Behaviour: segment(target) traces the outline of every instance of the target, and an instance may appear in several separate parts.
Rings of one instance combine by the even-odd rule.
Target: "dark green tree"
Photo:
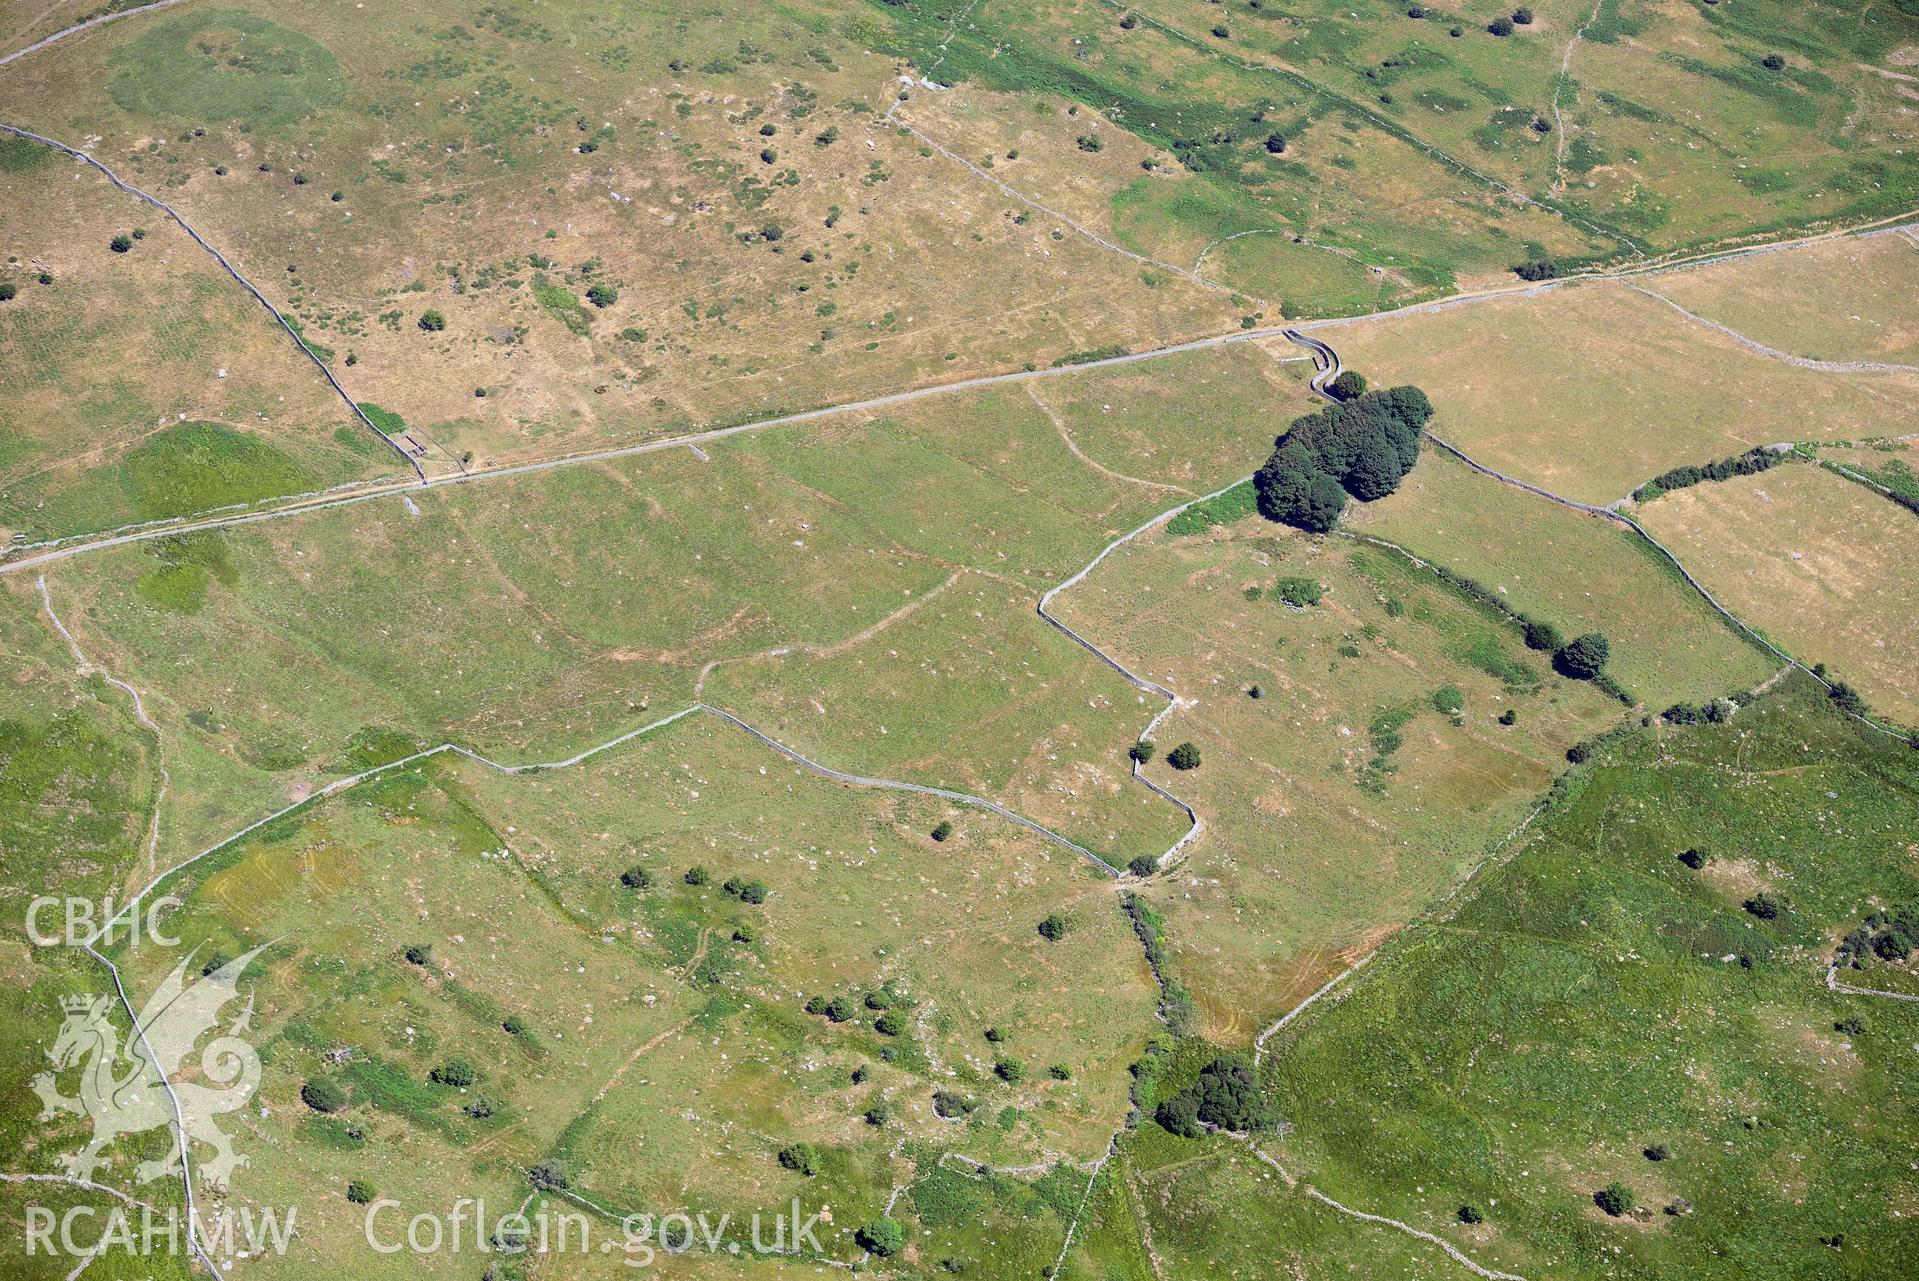
[[[1187,741],[1178,745],[1168,754],[1167,761],[1173,768],[1184,771],[1198,768],[1201,763],[1201,752],[1194,743]]]
[[[345,1107],[348,1101],[345,1090],[331,1079],[320,1077],[306,1080],[300,1088],[300,1097],[307,1107],[318,1113],[334,1113]]]
[[[1363,395],[1367,389],[1367,382],[1363,375],[1354,370],[1346,369],[1339,374],[1326,385],[1326,390],[1340,401],[1348,401]]]
[[[1609,643],[1604,635],[1595,632],[1581,635],[1560,648],[1554,655],[1554,666],[1561,674],[1573,679],[1591,680],[1602,672],[1609,658]]]
[[[905,1247],[906,1241],[905,1231],[899,1223],[891,1218],[883,1216],[856,1230],[855,1240],[861,1247],[877,1257],[885,1258],[897,1254]]]

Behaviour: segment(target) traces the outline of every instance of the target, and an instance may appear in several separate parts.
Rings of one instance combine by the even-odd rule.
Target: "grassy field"
[[[1919,244],[1902,232],[1862,238],[1839,239],[1780,254],[1771,254],[1660,275],[1657,289],[1685,307],[1779,350],[1813,359],[1919,364],[1919,337],[1906,304],[1919,286]]]
[[[1855,730],[1801,680],[1721,726],[1677,733],[1645,732],[1606,752],[1510,863],[1487,875],[1451,918],[1409,933],[1340,1000],[1302,1020],[1272,1047],[1269,1070],[1285,1114],[1295,1122],[1282,1156],[1334,1197],[1445,1236],[1486,1264],[1531,1276],[1893,1276],[1912,1247],[1909,1173],[1898,1151],[1914,1132],[1914,1096],[1901,1063],[1916,1030],[1909,1005],[1829,994],[1820,983],[1824,955],[1869,902],[1909,901],[1914,890],[1908,836],[1918,818],[1913,753]],[[1618,1180],[1642,1209],[1614,1220],[1593,1205],[1593,1192]],[[1740,903],[1763,891],[1791,905],[1776,921],[1758,921]],[[1710,856],[1698,873],[1674,857],[1690,846]],[[1485,1222],[1468,1228],[1455,1212],[1475,1205]],[[1863,1022],[1856,1034],[1834,1030],[1849,1015]]]
[[[1475,472],[1442,451],[1429,449],[1397,493],[1377,502],[1354,506],[1347,525],[1356,533],[1381,537],[1488,586],[1518,611],[1553,622],[1566,637],[1596,630],[1608,635],[1613,649],[1608,671],[1641,702],[1657,711],[1679,701],[1702,702],[1757,685],[1779,664],[1719,618],[1647,543],[1619,525],[1556,505]]]
[[[1044,216],[1015,223],[1016,202],[877,118],[894,92],[896,64],[870,49],[834,6],[722,6],[697,15],[656,3],[612,13],[572,2],[532,17],[432,0],[401,18],[371,23],[352,8],[271,14],[236,7],[138,16],[10,67],[0,89],[6,112],[58,136],[97,136],[99,157],[179,206],[321,344],[356,397],[379,404],[481,464],[642,439],[691,424],[731,422],[1051,359],[1109,343],[1139,347],[1229,326],[1241,313],[1229,297],[1114,255]],[[420,328],[428,310],[445,317],[443,330]]]
[[[181,515],[403,470],[403,460],[350,415],[280,327],[174,224],[92,172],[45,148],[9,138],[0,148],[0,236],[10,257],[0,276],[18,292],[0,305],[0,358],[12,371],[9,431],[0,443],[0,531],[36,539],[112,528],[129,522]],[[127,237],[128,253],[109,248],[116,235]]]
[[[1562,680],[1521,644],[1516,630],[1391,551],[1283,532],[1255,517],[1202,535],[1154,535],[1114,553],[1089,579],[1055,603],[1065,622],[1108,641],[1113,654],[1188,699],[1154,734],[1161,756],[1185,739],[1199,745],[1203,764],[1186,774],[1154,761],[1149,773],[1201,810],[1209,829],[1170,877],[1147,892],[1166,916],[1177,976],[1195,995],[1205,1036],[1223,1045],[1240,1045],[1436,896],[1524,816],[1569,744],[1613,724],[1623,709],[1590,687]],[[1322,585],[1322,602],[1302,610],[1284,603],[1272,589],[1294,576]]]
[[[1033,614],[1036,598],[1150,515],[1252,470],[1276,430],[1305,404],[1299,385],[1251,347],[1179,357],[1180,382],[1157,384],[1135,367],[1069,372],[1043,380],[1040,398],[1002,389],[925,402],[884,421],[841,420],[713,443],[707,462],[676,452],[420,494],[410,509],[396,498],[240,529],[119,549],[56,566],[52,588],[89,653],[148,692],[178,765],[164,843],[185,853],[353,768],[356,743],[380,730],[423,744],[453,739],[506,760],[556,759],[704,696],[750,717],[767,716],[838,767],[1010,789],[1134,854],[1170,843],[1174,812],[1112,772],[1111,761],[1156,709]],[[900,709],[895,698],[938,700],[939,716]],[[890,694],[867,678],[877,666],[902,681]]]
[[[178,919],[181,949],[127,948],[136,996],[195,947],[235,956],[257,938],[278,938],[256,974],[255,1041],[268,1065],[249,1166],[236,1174],[235,1193],[262,1203],[313,1206],[313,1223],[279,1271],[310,1276],[315,1265],[375,1270],[342,1189],[354,1177],[421,1209],[467,1193],[509,1203],[535,1160],[561,1160],[581,1195],[621,1211],[784,1209],[790,1196],[839,1209],[829,1251],[846,1258],[852,1229],[876,1214],[897,1176],[889,1155],[903,1140],[928,1163],[947,1150],[1009,1165],[1096,1157],[1126,1108],[1125,1071],[1149,1024],[1153,982],[1108,884],[1070,854],[998,820],[964,814],[947,843],[927,837],[943,806],[847,791],[798,770],[729,726],[696,719],[571,771],[510,780],[468,762],[397,772],[283,822],[168,885],[188,900]],[[351,1098],[344,1110],[319,1116],[297,1096],[317,1076],[337,1081]],[[966,1093],[983,1105],[963,1126],[933,1116],[934,1088]],[[800,1008],[808,995],[849,996],[861,1018],[837,1025]],[[803,1139],[824,1153],[812,1178],[782,1168],[776,1151]],[[477,1065],[479,1081],[463,1089],[431,1081],[432,1070],[457,1059]],[[1046,942],[1033,926],[1055,910],[1074,924],[1064,941]],[[899,1031],[876,1032],[868,992],[902,1015]],[[722,890],[737,877],[768,887],[757,905]],[[1009,1084],[994,1067],[1016,1057],[1030,1072]],[[635,866],[656,878],[643,890],[619,882]],[[891,1118],[876,1126],[862,1115],[883,1100]],[[430,946],[424,965],[404,953]]]
[[[1619,283],[1558,288],[1538,295],[1340,326],[1319,334],[1337,347],[1346,363],[1377,383],[1412,382],[1426,390],[1438,411],[1430,429],[1488,466],[1587,503],[1609,504],[1669,467],[1708,462],[1761,444],[1797,440],[1827,441],[1900,433],[1919,411],[1919,375],[1878,374],[1845,375],[1807,370],[1765,358]]]
[[[1718,484],[1704,484],[1666,495],[1643,507],[1641,519],[1731,609],[1803,661],[1826,663],[1835,678],[1852,683],[1875,709],[1901,724],[1919,725],[1919,654],[1914,654],[1910,623],[1919,609],[1919,564],[1915,564],[1915,516],[1862,486],[1811,466],[1794,466]]]

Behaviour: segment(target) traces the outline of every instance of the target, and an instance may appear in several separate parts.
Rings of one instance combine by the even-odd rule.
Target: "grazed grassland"
[[[1633,736],[1549,811],[1536,837],[1443,923],[1420,927],[1373,965],[1346,998],[1302,1019],[1269,1049],[1272,1079],[1296,1128],[1283,1142],[1284,1156],[1330,1194],[1446,1236],[1484,1263],[1523,1274],[1796,1277],[1836,1269],[1855,1276],[1889,1275],[1913,1246],[1903,1148],[1915,1131],[1913,1087],[1901,1064],[1916,1030],[1912,1006],[1827,993],[1820,959],[1870,902],[1909,901],[1914,889],[1909,838],[1918,819],[1913,754],[1834,716],[1811,683],[1797,680],[1722,726]],[[1600,1213],[1592,1194],[1616,1179],[1631,1189],[1642,1211],[1618,1220]],[[1754,918],[1740,904],[1762,891],[1791,906],[1772,922]],[[1693,846],[1711,857],[1704,871],[1690,871],[1675,855]],[[1486,1222],[1470,1228],[1457,1220],[1460,1205],[1478,1206]],[[1856,1034],[1834,1029],[1848,1015],[1862,1020]]]
[[[1705,484],[1665,495],[1642,509],[1642,520],[1730,608],[1804,661],[1827,663],[1835,677],[1852,683],[1874,707],[1903,724],[1919,724],[1919,652],[1915,652],[1911,621],[1919,615],[1919,523],[1912,514],[1863,487],[1810,466],[1785,468],[1717,484]]]
[[[1347,521],[1354,532],[1382,537],[1488,586],[1520,612],[1552,622],[1567,637],[1594,630],[1607,635],[1613,648],[1607,670],[1638,699],[1656,711],[1679,701],[1700,702],[1759,684],[1778,663],[1720,619],[1641,538],[1615,524],[1556,505],[1476,473],[1442,451],[1429,450],[1398,492],[1373,504],[1355,505]]]
[[[31,539],[94,531],[405,470],[401,458],[353,418],[283,331],[174,224],[89,170],[51,151],[9,138],[0,144],[0,239],[8,259],[0,278],[18,292],[0,305],[0,361],[9,371],[8,428],[0,442],[0,535],[18,531]],[[109,248],[115,236],[126,237],[127,253]]]
[[[730,727],[708,720],[681,723],[573,772],[508,779],[468,762],[400,772],[303,812],[169,884],[186,898],[181,945],[235,955],[262,938],[276,938],[256,988],[255,1038],[269,1064],[253,1164],[235,1176],[240,1195],[319,1206],[309,1248],[345,1264],[364,1250],[344,1182],[361,1177],[411,1205],[469,1193],[512,1199],[522,1168],[544,1157],[564,1161],[580,1193],[620,1211],[694,1204],[746,1213],[801,1197],[842,1207],[828,1249],[845,1258],[852,1227],[872,1216],[900,1175],[887,1155],[900,1140],[1011,1164],[1095,1157],[1125,1108],[1124,1070],[1149,1022],[1153,985],[1107,884],[1070,854],[998,820],[839,788],[797,769]],[[934,1086],[968,1093],[988,1106],[959,1127],[932,1115]],[[343,1111],[318,1116],[297,1097],[303,1081],[334,1079],[352,1098]],[[780,1167],[777,1150],[802,1138],[822,1149],[825,1167],[812,1179]],[[799,1008],[810,993],[850,996],[861,1017],[838,1025]],[[134,953],[136,992],[150,987],[178,955],[145,947]],[[480,1080],[463,1090],[431,1081],[431,1070],[458,1058],[477,1066]],[[882,993],[904,1022],[892,1035],[875,1032],[865,993]],[[1056,944],[1032,928],[1050,911],[1066,912],[1076,927]],[[721,888],[735,877],[767,886],[765,903],[745,902]],[[1018,1057],[1032,1073],[1014,1084],[994,1077],[994,1058]],[[961,830],[943,844],[925,834],[949,812]],[[621,885],[620,873],[639,866],[655,877],[643,890]],[[875,1126],[861,1115],[884,1099],[891,1119]],[[407,947],[431,946],[427,964],[408,963]]]
[[[1207,818],[1208,830],[1171,877],[1147,891],[1166,914],[1178,975],[1198,999],[1205,1036],[1219,1044],[1240,1045],[1428,902],[1523,816],[1571,743],[1613,723],[1622,709],[1587,686],[1562,680],[1505,625],[1396,553],[1282,532],[1254,518],[1201,536],[1157,535],[1116,553],[1060,605],[1063,618],[1192,703],[1164,720],[1155,736],[1161,755],[1184,739],[1199,745],[1204,764],[1187,774],[1153,763],[1151,775],[1192,802]],[[1282,577],[1310,578],[1326,588],[1321,604],[1296,610],[1268,591]],[[1437,700],[1450,689],[1460,710],[1441,711]],[[1496,721],[1507,708],[1517,713],[1514,726]]]
[[[1846,375],[1806,370],[1765,358],[1619,283],[1567,287],[1475,306],[1343,325],[1326,334],[1349,364],[1381,383],[1413,382],[1426,390],[1438,410],[1430,429],[1488,466],[1581,501],[1606,505],[1667,468],[1705,462],[1765,443],[1896,434],[1919,413],[1919,375]]]
[[[1112,343],[1138,347],[1226,327],[1238,313],[1225,295],[1138,268],[1044,218],[1016,226],[1006,197],[878,120],[895,86],[895,64],[837,31],[832,8],[729,6],[696,16],[668,4],[613,11],[577,3],[528,15],[435,0],[379,23],[348,7],[262,17],[233,7],[144,14],[21,62],[0,83],[4,112],[55,136],[98,136],[94,154],[178,205],[335,355],[334,369],[353,390],[481,463],[564,452],[997,370]],[[428,310],[446,318],[443,330],[419,328]]]
[[[1743,259],[1660,276],[1655,284],[1660,292],[1691,309],[1778,350],[1814,359],[1919,364],[1919,329],[1911,315],[1910,300],[1919,290],[1919,243],[1903,232],[1831,241],[1783,253]]]
[[[715,443],[706,462],[685,454],[647,456],[420,494],[413,515],[399,498],[67,561],[50,579],[90,655],[147,691],[182,765],[165,841],[185,853],[351,769],[373,743],[458,741],[510,761],[561,758],[703,696],[751,718],[766,714],[840,768],[1010,789],[1127,857],[1169,844],[1173,811],[1108,767],[1152,712],[1125,683],[1053,632],[1032,611],[1039,594],[1083,566],[1109,540],[1183,498],[1165,485],[1213,488],[1254,467],[1272,434],[1304,405],[1299,389],[1254,351],[1232,351],[1183,365],[1229,413],[1188,420],[1180,398],[1122,368],[1044,379],[1043,405],[1014,390],[923,404],[893,420],[833,422]],[[1168,462],[1190,431],[1198,462]],[[821,687],[824,672],[845,673],[845,686]],[[900,685],[874,683],[875,670],[896,672]]]

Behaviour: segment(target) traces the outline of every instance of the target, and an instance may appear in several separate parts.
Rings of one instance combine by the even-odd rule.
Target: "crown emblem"
[[[68,1013],[85,1013],[91,1011],[99,998],[89,994],[70,994],[59,997],[59,1002],[62,1010]]]

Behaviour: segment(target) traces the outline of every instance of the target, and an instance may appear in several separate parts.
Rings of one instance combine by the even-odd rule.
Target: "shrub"
[[[1066,918],[1058,912],[1049,914],[1037,924],[1037,932],[1044,938],[1050,941],[1059,941],[1065,937],[1070,927]]]
[[[1435,691],[1431,697],[1431,701],[1435,710],[1445,715],[1456,716],[1463,710],[1463,694],[1458,688],[1449,685]]]
[[[1531,8],[1522,6],[1514,10],[1511,16],[1512,22],[1518,25],[1531,25],[1534,20],[1534,14]]]
[[[861,1247],[877,1257],[890,1257],[904,1248],[906,1241],[904,1229],[892,1218],[883,1216],[856,1230],[855,1240]]]
[[[954,829],[951,821],[941,821],[930,832],[931,839],[937,842],[944,842],[950,837]]]
[[[1744,900],[1742,905],[1745,911],[1757,919],[1764,921],[1771,921],[1777,919],[1783,913],[1785,906],[1783,902],[1767,893],[1762,892]]]
[[[1128,873],[1136,877],[1143,878],[1150,877],[1158,871],[1159,865],[1157,859],[1150,855],[1139,855],[1130,861],[1127,868]]]
[[[1271,590],[1286,604],[1299,608],[1307,608],[1318,604],[1322,598],[1324,590],[1318,580],[1304,577],[1288,576],[1280,579]]]
[[[1697,848],[1688,848],[1680,853],[1677,857],[1682,864],[1692,870],[1702,870],[1708,860],[1706,855]]]
[[[502,1030],[508,1034],[517,1037],[524,1037],[530,1035],[531,1029],[524,1019],[517,1015],[509,1015],[501,1022]]]
[[[1858,1016],[1849,1016],[1835,1022],[1834,1030],[1851,1037],[1857,1037],[1864,1034],[1866,1026]]]
[[[1555,668],[1570,679],[1591,680],[1600,675],[1609,657],[1609,643],[1604,635],[1595,632],[1581,635],[1557,650],[1553,660]]]
[[[1461,1206],[1457,1212],[1457,1218],[1462,1224],[1473,1225],[1478,1224],[1484,1221],[1484,1215],[1475,1207],[1469,1204]]]
[[[1167,763],[1177,770],[1186,771],[1198,768],[1201,763],[1200,750],[1190,740],[1179,744],[1167,756]]]
[[[109,242],[109,247],[113,252],[123,254],[129,252],[133,246],[132,240],[124,235],[116,235]]]
[[[492,1116],[497,1109],[494,1102],[484,1096],[477,1096],[468,1101],[462,1110],[468,1117],[477,1120],[483,1120]]]
[[[1084,134],[1076,137],[1076,144],[1081,152],[1094,153],[1100,152],[1103,148],[1103,141],[1095,134]]]
[[[763,163],[771,165],[777,162],[778,158],[778,152],[773,148],[769,147],[764,149],[758,154]]]
[[[605,308],[618,300],[618,292],[616,288],[604,283],[595,283],[586,292],[586,299],[597,308]]]
[[[1671,1156],[1671,1150],[1665,1143],[1655,1143],[1643,1149],[1643,1155],[1649,1161],[1657,1163],[1667,1161]]]
[[[1854,688],[1845,682],[1839,680],[1831,685],[1828,692],[1829,699],[1840,711],[1855,716],[1864,717],[1867,712],[1867,707],[1863,699]]]
[[[1016,1084],[1024,1080],[1026,1075],[1026,1068],[1018,1058],[1006,1057],[996,1059],[993,1070],[996,1077],[1005,1083]]]
[[[742,922],[734,928],[731,937],[734,942],[745,944],[750,944],[758,941],[759,936],[758,931],[750,922]]]
[[[705,886],[708,882],[709,876],[707,870],[701,866],[693,866],[685,873],[683,879],[685,883],[691,886]]]
[[[876,1128],[883,1128],[890,1119],[890,1107],[882,1100],[869,1107],[862,1115],[863,1120],[868,1124]]]
[[[1779,71],[1785,68],[1786,62],[1783,56],[1777,53],[1770,53],[1761,58],[1761,64],[1766,70]]]
[[[642,866],[636,865],[622,872],[619,879],[621,884],[631,889],[644,889],[652,887],[656,881],[651,872]]]
[[[446,328],[446,319],[441,311],[434,309],[428,309],[419,316],[417,323],[420,329],[427,332],[440,332]]]
[[[1270,154],[1279,155],[1285,152],[1287,144],[1285,137],[1280,132],[1273,132],[1267,136],[1263,144],[1266,151]]]
[[[1545,281],[1556,277],[1557,271],[1555,264],[1549,260],[1541,259],[1521,264],[1513,268],[1514,273],[1522,279],[1531,282]]]
[[[841,995],[832,998],[824,1004],[822,1011],[832,1023],[843,1023],[851,1020],[857,1016],[859,1010],[847,996]]]
[[[906,1030],[907,1023],[903,1015],[898,1010],[888,1010],[881,1014],[874,1024],[874,1031],[890,1037],[899,1035]]]
[[[1507,37],[1512,35],[1514,31],[1514,24],[1510,18],[1502,16],[1494,20],[1488,25],[1487,30],[1496,37]]]
[[[1230,32],[1228,28],[1223,25],[1214,25],[1211,29],[1211,34],[1216,38],[1224,40],[1230,38]]]
[[[1501,713],[1498,719],[1498,723],[1505,726],[1511,726],[1517,723],[1518,717],[1517,710],[1509,708]]]
[[[431,963],[432,957],[432,949],[430,944],[414,944],[407,947],[403,953],[406,961],[417,966],[425,966]]]
[[[326,1114],[334,1113],[345,1107],[348,1101],[345,1090],[337,1083],[327,1078],[309,1078],[300,1088],[300,1097],[307,1107],[316,1112]]]
[[[470,1087],[477,1081],[477,1072],[470,1063],[462,1059],[453,1059],[432,1069],[429,1075],[431,1080],[439,1084],[460,1088]]]
[[[373,1201],[378,1195],[377,1190],[372,1184],[358,1179],[348,1181],[345,1191],[346,1200],[356,1204],[367,1204]]]
[[[801,1142],[783,1147],[777,1154],[778,1163],[784,1168],[798,1172],[808,1177],[816,1176],[820,1172],[821,1164],[819,1151],[811,1143]]]
[[[1156,751],[1156,745],[1149,740],[1138,740],[1129,750],[1128,756],[1134,763],[1143,765],[1149,763],[1154,758]]]
[[[973,1112],[977,1107],[977,1102],[967,1096],[946,1090],[936,1090],[933,1096],[933,1104],[936,1115],[946,1119],[957,1119]]]
[[[570,1187],[570,1176],[564,1165],[556,1160],[549,1159],[541,1161],[528,1169],[527,1176],[530,1184],[537,1189],[548,1190],[562,1190]]]
[[[17,287],[11,282],[0,282],[0,302],[10,301],[17,296]]]
[[[1593,1193],[1593,1203],[1609,1216],[1620,1217],[1631,1212],[1636,1203],[1634,1195],[1630,1189],[1617,1181]]]

